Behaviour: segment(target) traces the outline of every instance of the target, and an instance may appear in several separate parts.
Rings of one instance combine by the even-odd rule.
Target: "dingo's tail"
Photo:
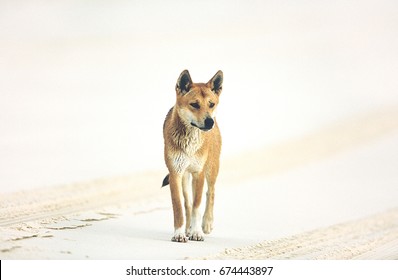
[[[167,186],[169,183],[169,174],[163,179],[162,186],[162,187]]]

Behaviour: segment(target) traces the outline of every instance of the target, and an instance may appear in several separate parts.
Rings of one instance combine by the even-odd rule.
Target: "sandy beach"
[[[117,1],[113,3],[82,3],[78,1],[42,1],[35,4],[0,3],[0,191],[0,259],[90,259],[181,260],[236,259],[398,259],[398,80],[396,76],[398,64],[397,4],[393,1],[361,1],[360,5],[343,1],[299,4],[294,1],[254,1],[250,5],[238,2],[218,1],[187,5],[193,11],[205,10],[201,17],[193,19],[179,1],[171,1],[166,8],[149,1]],[[215,230],[203,242],[171,243],[173,224],[169,188],[159,188],[167,170],[163,161],[162,125],[167,112],[174,102],[174,85],[179,73],[188,67],[194,82],[205,82],[219,69],[223,70],[225,80],[217,117],[223,138],[220,176],[216,185]]]
[[[216,230],[202,242],[191,242],[182,245],[170,242],[172,212],[168,190],[160,188],[158,183],[161,173],[142,174],[92,181],[84,183],[7,194],[1,197],[1,257],[5,259],[269,259],[396,259],[398,255],[397,235],[398,231],[396,200],[398,193],[396,186],[398,179],[395,169],[398,163],[398,110],[393,108],[357,117],[350,120],[329,126],[306,137],[252,154],[243,155],[224,164],[224,170],[218,188],[216,210]],[[249,165],[240,168],[239,176],[233,176],[236,172],[235,162],[244,162],[249,157],[258,164],[256,169]],[[245,208],[237,208],[236,203],[244,204]],[[268,162],[278,163],[271,166]],[[335,136],[331,142],[331,133]]]

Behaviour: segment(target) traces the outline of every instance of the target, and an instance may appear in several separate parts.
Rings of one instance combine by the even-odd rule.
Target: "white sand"
[[[233,163],[226,162],[217,188],[216,219],[216,230],[202,242],[190,242],[186,244],[177,244],[169,241],[171,236],[172,215],[167,187],[160,190],[161,174],[145,174],[128,177],[97,181],[55,188],[9,194],[1,197],[1,258],[6,259],[173,259],[198,258],[294,258],[298,259],[397,258],[398,254],[396,243],[398,234],[397,218],[398,176],[395,170],[398,163],[398,110],[384,110],[361,116],[329,127],[298,140],[286,143],[284,150],[281,146],[251,155],[256,165],[242,165],[239,169],[241,176],[230,177],[238,171]],[[268,162],[278,162],[278,168],[270,169]],[[330,141],[331,131],[335,141]]]

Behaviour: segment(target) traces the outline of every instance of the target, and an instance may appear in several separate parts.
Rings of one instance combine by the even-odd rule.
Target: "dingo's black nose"
[[[214,120],[213,119],[208,117],[207,119],[206,117],[204,124],[205,124],[205,128],[207,129],[211,129],[212,128],[214,124]]]

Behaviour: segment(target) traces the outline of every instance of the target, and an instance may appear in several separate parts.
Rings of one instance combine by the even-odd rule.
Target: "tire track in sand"
[[[206,257],[203,259],[276,259],[280,260],[285,259],[318,260],[371,259],[398,259],[398,208],[386,212],[355,221],[349,222],[315,230],[292,236],[271,241],[265,241],[252,246],[241,248],[226,249],[224,252],[211,256]]]

